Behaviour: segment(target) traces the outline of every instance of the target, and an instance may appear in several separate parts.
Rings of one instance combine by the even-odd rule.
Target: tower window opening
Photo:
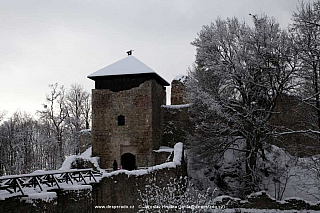
[[[118,118],[118,126],[124,126],[125,124],[125,117],[123,115],[119,115]]]

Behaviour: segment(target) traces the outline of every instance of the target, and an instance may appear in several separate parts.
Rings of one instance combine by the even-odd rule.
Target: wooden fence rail
[[[102,176],[102,174],[91,169],[72,169],[70,170],[57,170],[47,171],[36,173],[31,174],[15,175],[4,176],[0,177],[0,190],[5,190],[11,193],[21,192],[22,195],[26,195],[23,189],[29,187],[29,188],[33,187],[34,188],[39,187],[40,190],[43,191],[43,186],[54,187],[55,185],[59,189],[61,189],[60,185],[61,183],[74,184],[74,182],[82,182],[85,184],[89,184],[85,178],[89,178],[90,182],[92,180],[97,183],[96,177]]]

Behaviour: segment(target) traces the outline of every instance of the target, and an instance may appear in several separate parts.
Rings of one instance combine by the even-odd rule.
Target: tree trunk
[[[64,161],[64,157],[63,148],[62,137],[61,132],[58,128],[57,131],[57,137],[59,156],[59,162],[56,163],[60,166],[61,166]]]
[[[89,129],[90,125],[89,127],[89,122],[90,121],[86,120],[86,129]]]
[[[247,148],[246,157],[246,162],[245,160],[246,166],[246,174],[247,178],[246,187],[246,193],[250,193],[256,190],[259,188],[257,184],[258,184],[258,182],[256,176],[256,171],[257,155],[259,148],[258,144],[260,143],[260,138],[258,133],[256,132],[252,134],[254,134],[254,137],[251,139],[247,139],[246,144],[246,150]]]
[[[319,89],[319,85],[318,81],[319,81],[317,66],[315,66],[313,70],[314,72],[314,84],[315,88],[314,88],[316,95],[316,101],[317,115],[318,127],[320,130],[320,110]],[[319,62],[319,69],[320,67],[320,60]]]

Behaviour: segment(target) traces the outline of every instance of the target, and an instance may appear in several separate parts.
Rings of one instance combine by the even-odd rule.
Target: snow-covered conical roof
[[[94,81],[97,78],[105,77],[110,76],[128,75],[147,74],[151,74],[155,76],[164,86],[169,86],[169,83],[165,80],[153,70],[142,62],[133,56],[131,55],[116,62],[97,71],[87,76]]]

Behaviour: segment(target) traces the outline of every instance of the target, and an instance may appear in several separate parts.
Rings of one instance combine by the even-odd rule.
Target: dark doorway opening
[[[136,168],[135,155],[134,155],[130,153],[126,153],[121,156],[121,161],[122,169],[130,170],[130,171],[135,169]]]
[[[118,118],[118,126],[124,126],[125,124],[125,117],[123,115],[119,115]]]

